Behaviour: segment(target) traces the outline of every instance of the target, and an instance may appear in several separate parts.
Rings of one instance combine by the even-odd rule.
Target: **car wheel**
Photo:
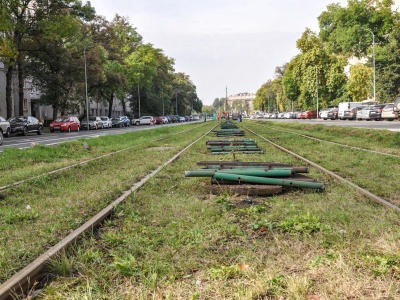
[[[37,132],[38,135],[41,135],[42,133],[43,128],[40,126]]]
[[[0,129],[0,145],[4,144],[3,143],[3,133]]]
[[[139,127],[140,123],[138,120],[135,124],[136,124],[137,127],[138,125]]]
[[[25,136],[27,136],[29,132],[28,133],[28,128],[26,127],[23,128],[23,133],[21,133]]]
[[[67,132],[71,132],[71,127],[69,126],[67,130]]]
[[[9,136],[10,138],[11,133],[10,132],[10,128],[7,128],[7,130],[4,136],[8,138]]]

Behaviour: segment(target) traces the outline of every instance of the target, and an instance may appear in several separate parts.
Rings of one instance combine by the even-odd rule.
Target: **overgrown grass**
[[[400,158],[382,155],[349,148],[309,139],[287,132],[274,130],[263,122],[250,122],[246,124],[251,128],[263,132],[263,136],[277,143],[282,146],[299,154],[306,158],[319,164],[330,170],[339,174],[360,186],[400,206],[400,197],[398,191],[398,184],[396,179],[400,173]],[[385,153],[396,153],[400,154],[399,148],[391,145],[387,140],[392,140],[400,136],[399,133],[393,132],[373,130],[365,134],[366,130],[361,130],[338,127],[320,125],[313,127],[303,124],[303,134],[315,136],[315,132],[323,132],[324,139],[331,141],[340,141],[342,136],[345,142],[349,145],[369,149],[382,151]],[[384,143],[375,137],[382,135],[387,137]],[[293,123],[281,123],[280,128],[287,126],[291,128]],[[353,137],[348,139],[349,134]],[[300,127],[297,123],[296,128]]]
[[[143,177],[185,146],[194,138],[200,136],[215,124],[211,123],[204,125],[191,125],[175,127],[170,129],[157,129],[150,131],[87,140],[91,150],[75,155],[70,153],[66,161],[70,164],[75,162],[84,157],[88,158],[113,151],[124,149],[132,144],[137,146],[130,150],[117,153],[62,172],[33,179],[16,187],[0,192],[0,282],[6,281],[16,270],[21,268],[65,236],[73,229],[81,225]],[[59,164],[51,159],[47,147],[36,147],[30,151],[34,157],[41,157],[43,167],[36,169],[32,166],[35,170],[50,170]],[[69,148],[67,144],[54,147],[54,151],[58,156]],[[27,164],[28,156],[25,152],[20,159],[22,164]],[[15,151],[7,151],[3,154],[10,160],[10,155],[15,155]],[[23,165],[24,172],[24,176],[30,175],[29,168]],[[169,146],[159,150],[154,150],[154,146]],[[153,143],[154,137],[161,137],[165,138]],[[70,149],[72,151],[79,142],[73,142]],[[46,151],[49,155],[43,155],[42,150]],[[13,160],[4,164],[12,164]],[[185,126],[188,131],[184,131]]]
[[[398,299],[400,295],[399,277],[400,251],[399,214],[366,200],[351,188],[337,182],[314,170],[310,174],[326,183],[326,191],[293,190],[268,198],[257,198],[258,206],[240,206],[244,197],[225,194],[213,197],[209,192],[209,180],[200,178],[184,178],[184,171],[197,168],[196,161],[205,160],[232,160],[232,155],[214,156],[208,154],[204,142],[200,142],[160,173],[126,203],[116,209],[114,218],[90,238],[54,263],[54,274],[59,277],[43,290],[43,299]],[[305,154],[312,156],[324,163],[345,160],[350,164],[360,179],[365,177],[364,166],[353,162],[347,150],[320,148],[312,142],[305,143],[301,139],[282,135],[276,136],[263,128],[265,133]],[[258,140],[266,154],[260,155],[240,155],[240,160],[302,163]],[[61,266],[68,266],[69,272],[61,271]],[[253,125],[259,131],[260,127]]]

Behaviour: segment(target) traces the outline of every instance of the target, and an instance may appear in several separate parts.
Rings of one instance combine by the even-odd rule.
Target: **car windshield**
[[[55,120],[57,122],[68,122],[69,120],[69,118],[67,117],[60,117]]]
[[[109,119],[106,117],[101,117],[101,120],[106,121]]]
[[[26,122],[27,121],[27,117],[18,117],[14,119],[16,122]],[[11,118],[10,120],[12,120]]]
[[[120,121],[120,119],[118,118],[113,118],[112,121]]]

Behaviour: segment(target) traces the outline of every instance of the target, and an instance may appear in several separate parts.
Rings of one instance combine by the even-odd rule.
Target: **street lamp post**
[[[162,102],[162,115],[165,116],[165,112],[164,109],[165,111],[164,107],[165,107],[164,103],[163,92],[161,92]]]
[[[317,120],[319,117],[319,102],[318,87],[318,70],[317,65],[315,66],[316,72],[316,92],[317,108]]]
[[[141,103],[140,96],[140,90],[139,81],[138,84],[138,104],[139,116],[139,120],[141,116],[140,101]]]
[[[90,130],[89,121],[89,110],[88,95],[88,91],[87,76],[87,72],[86,55],[86,49],[89,44],[86,44],[84,47],[84,62],[85,80],[85,89],[86,107],[86,114],[87,126],[87,130]]]
[[[176,115],[178,115],[178,104],[177,99],[178,91],[176,91]]]
[[[372,35],[373,41],[372,39],[373,53],[373,91],[374,97],[373,95],[373,100],[376,101],[376,74],[375,57],[375,36],[372,30],[360,27],[362,28],[360,29],[367,31],[371,33]]]

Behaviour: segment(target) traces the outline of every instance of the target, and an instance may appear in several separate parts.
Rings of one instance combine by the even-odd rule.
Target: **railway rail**
[[[0,300],[14,299],[20,295],[27,295],[28,292],[37,281],[43,279],[45,273],[50,261],[88,233],[99,226],[103,221],[109,217],[118,205],[125,201],[126,198],[144,185],[149,180],[158,173],[165,167],[178,159],[180,155],[186,151],[198,141],[202,139],[216,127],[214,127],[198,138],[196,138],[185,147],[166,161],[157,168],[146,175],[133,185],[120,196],[77,229],[76,229],[29,264],[18,272],[14,274],[11,278],[0,285]],[[98,160],[138,147],[137,145],[114,152],[106,154],[95,158],[71,165],[67,167],[53,170],[45,174],[22,180],[0,188],[4,191],[12,187],[16,187],[29,181],[49,175],[52,175],[81,165],[85,165],[92,161]],[[190,129],[171,134],[174,135],[181,135],[192,129]],[[164,139],[170,138],[171,135],[149,141],[154,142]]]
[[[314,162],[279,145],[278,144],[248,128],[244,128],[256,136],[267,142],[280,150],[289,154],[303,161],[321,171],[335,179],[340,181],[354,188],[363,195],[367,197],[367,198],[387,207],[392,209],[399,213],[400,213],[400,208],[392,203],[365,189],[361,187],[347,179],[333,172]],[[349,148],[355,148],[354,146]],[[382,153],[377,153],[380,154]]]
[[[24,183],[44,177],[50,175],[58,173],[74,168],[88,164],[88,163],[103,159],[117,154],[123,152],[131,150],[140,147],[143,143],[136,145],[119,150],[95,157],[91,159],[86,160],[66,166],[67,167],[57,168],[39,175],[24,179],[15,181],[12,183],[6,185],[0,186],[0,192],[20,185]],[[155,142],[159,141],[164,140],[169,137],[164,136],[150,141],[145,142]],[[172,134],[174,135],[183,134],[193,129],[188,129]],[[50,146],[56,145],[55,143]]]
[[[309,135],[297,133],[296,132],[279,129],[274,128],[269,126],[269,129],[281,132],[288,133],[299,136],[316,141],[327,143],[342,147],[361,151],[366,152],[377,154],[384,156],[389,156],[391,157],[400,158],[400,155],[393,154],[369,149],[367,149],[360,147],[353,146],[341,143],[326,140],[314,137]]]

